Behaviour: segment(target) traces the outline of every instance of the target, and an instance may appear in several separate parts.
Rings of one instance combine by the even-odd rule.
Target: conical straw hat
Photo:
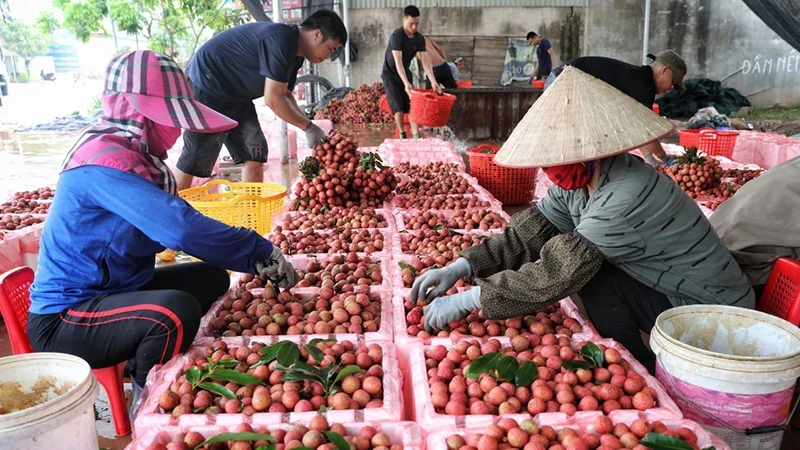
[[[496,164],[511,167],[546,167],[600,159],[641,147],[671,133],[675,127],[669,120],[660,117],[652,111],[608,84],[578,69],[568,66],[548,89],[533,105],[516,127],[495,157]]]

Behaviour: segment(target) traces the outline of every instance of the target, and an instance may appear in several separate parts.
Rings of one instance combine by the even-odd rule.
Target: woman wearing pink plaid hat
[[[193,100],[188,81],[179,66],[169,58],[150,51],[135,51],[116,56],[108,65],[103,98],[104,113],[97,124],[85,130],[65,158],[55,197],[41,240],[38,270],[32,287],[28,331],[34,350],[68,353],[84,358],[94,369],[132,360],[134,393],[138,394],[151,368],[186,350],[196,335],[201,317],[229,287],[229,276],[224,268],[281,279],[284,289],[296,284],[297,273],[275,246],[252,230],[229,226],[202,215],[176,195],[176,180],[163,161],[183,129],[211,133],[234,128],[238,123]],[[167,247],[186,252],[206,262],[154,268],[154,255]]]

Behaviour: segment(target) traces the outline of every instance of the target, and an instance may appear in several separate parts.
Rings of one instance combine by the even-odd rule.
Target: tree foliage
[[[24,59],[26,70],[28,72],[30,62],[34,57],[44,55],[47,53],[49,45],[49,37],[41,32],[38,27],[30,24],[18,21],[14,21],[7,23],[0,23],[0,38],[6,47],[14,53]]]
[[[83,42],[87,42],[92,33],[105,32],[104,23],[106,19],[111,19],[118,30],[131,35],[137,34],[149,40],[149,48],[184,62],[188,61],[201,43],[201,39],[210,32],[216,33],[245,22],[248,16],[246,11],[234,6],[227,0],[55,0],[53,4],[62,10],[64,17],[63,26]],[[187,54],[179,54],[185,47]]]

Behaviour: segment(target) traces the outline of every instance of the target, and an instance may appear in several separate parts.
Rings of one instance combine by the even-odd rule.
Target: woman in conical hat
[[[188,349],[198,330],[200,318],[229,285],[228,269],[278,278],[284,275],[283,288],[296,284],[297,274],[278,249],[253,230],[229,226],[201,214],[177,196],[175,180],[163,160],[183,129],[201,132],[213,132],[233,128],[237,123],[195,101],[184,73],[172,59],[149,51],[135,51],[116,56],[108,66],[102,99],[104,112],[98,123],[85,130],[67,154],[41,240],[38,268],[30,293],[29,336],[33,350],[74,354],[86,360],[94,368],[107,367],[132,359],[134,393],[139,393],[151,368]],[[206,262],[154,268],[155,255],[166,247],[184,251]]]
[[[460,258],[445,268],[428,272],[413,283],[411,299],[434,301],[423,309],[425,327],[429,331],[444,329],[479,308],[487,319],[502,319],[527,315],[577,292],[600,334],[618,340],[652,371],[656,358],[644,344],[639,331],[649,332],[660,313],[674,306],[699,303],[754,307],[755,299],[750,284],[697,205],[669,178],[627,152],[673,131],[673,125],[600,80],[568,67],[547,92],[536,102],[495,158],[499,165],[541,167],[554,184],[540,203],[513,216],[504,232],[460,253]],[[463,293],[437,298],[465,276],[477,286]]]

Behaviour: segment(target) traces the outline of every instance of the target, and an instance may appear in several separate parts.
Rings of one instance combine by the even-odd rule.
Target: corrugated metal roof
[[[428,8],[435,7],[574,7],[588,7],[589,0],[416,0],[413,4],[419,7],[424,7]],[[351,9],[403,8],[409,4],[409,0],[350,0],[349,5]]]

